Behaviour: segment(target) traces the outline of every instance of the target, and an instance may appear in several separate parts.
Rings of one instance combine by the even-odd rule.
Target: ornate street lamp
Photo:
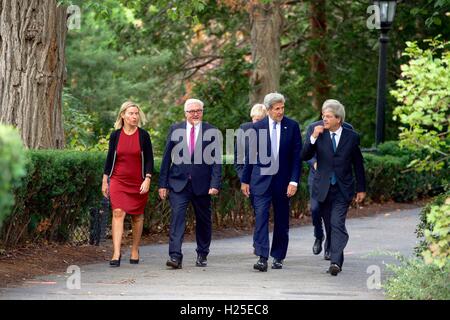
[[[378,76],[377,95],[376,118],[376,145],[377,145],[384,141],[385,121],[386,97],[387,50],[387,44],[389,39],[387,34],[391,27],[394,19],[397,2],[396,0],[392,0],[388,1],[373,1],[374,5],[378,6],[379,10],[375,11],[380,14],[377,18],[377,27],[380,31],[380,36],[379,40],[380,44],[379,63]]]

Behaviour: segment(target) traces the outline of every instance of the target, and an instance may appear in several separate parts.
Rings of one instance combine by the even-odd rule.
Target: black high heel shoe
[[[139,258],[137,259],[131,259],[131,256],[129,261],[131,265],[132,264],[139,264]],[[140,254],[138,250],[138,252],[140,258]]]
[[[121,259],[121,255],[120,255],[118,260],[110,260],[110,267],[120,267]]]

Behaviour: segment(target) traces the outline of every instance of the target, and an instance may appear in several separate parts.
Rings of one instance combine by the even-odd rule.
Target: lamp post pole
[[[386,99],[387,68],[387,44],[389,39],[387,34],[389,30],[381,30],[381,34],[379,40],[380,44],[379,59],[378,80],[377,91],[376,118],[376,146],[385,141],[384,140],[385,134],[385,121]]]

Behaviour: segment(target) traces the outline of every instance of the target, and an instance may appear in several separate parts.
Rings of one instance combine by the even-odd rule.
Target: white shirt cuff
[[[293,181],[292,180],[289,184],[294,186],[297,187],[298,185],[298,183]]]
[[[314,145],[317,139],[318,138],[314,138],[311,134],[310,139],[311,144],[313,144]]]

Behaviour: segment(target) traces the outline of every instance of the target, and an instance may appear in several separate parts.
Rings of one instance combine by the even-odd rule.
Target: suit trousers
[[[312,223],[314,227],[314,234],[315,238],[322,239],[323,239],[324,235],[322,223],[322,216],[320,210],[320,205],[318,201],[316,200],[311,196],[312,192],[311,190],[312,188],[313,187],[309,186],[310,198],[310,209],[311,213]]]
[[[182,251],[182,244],[184,237],[187,210],[189,203],[192,203],[194,209],[196,221],[196,231],[197,253],[206,257],[209,253],[209,249],[211,241],[212,231],[211,206],[211,195],[195,195],[192,189],[192,184],[190,179],[185,188],[180,192],[171,191],[169,194],[169,200],[171,207],[171,219],[169,245],[169,256],[178,260],[178,261],[182,261],[183,256]]]
[[[327,235],[330,235],[330,241],[329,243],[330,247],[331,263],[335,263],[342,268],[344,260],[344,249],[348,242],[349,236],[346,229],[345,224],[347,212],[351,201],[347,201],[337,185],[330,185],[330,187],[327,196],[324,202],[320,203],[320,210],[325,222],[325,227]]]
[[[287,188],[283,191],[272,186],[271,185],[263,195],[254,195],[253,202],[255,214],[255,226],[253,238],[254,253],[258,256],[268,258],[269,254],[270,241],[269,240],[269,217],[271,204],[273,204],[274,212],[274,229],[273,233],[272,246],[270,250],[270,256],[279,260],[283,260],[286,256],[289,239],[289,221],[290,201],[286,194]]]

